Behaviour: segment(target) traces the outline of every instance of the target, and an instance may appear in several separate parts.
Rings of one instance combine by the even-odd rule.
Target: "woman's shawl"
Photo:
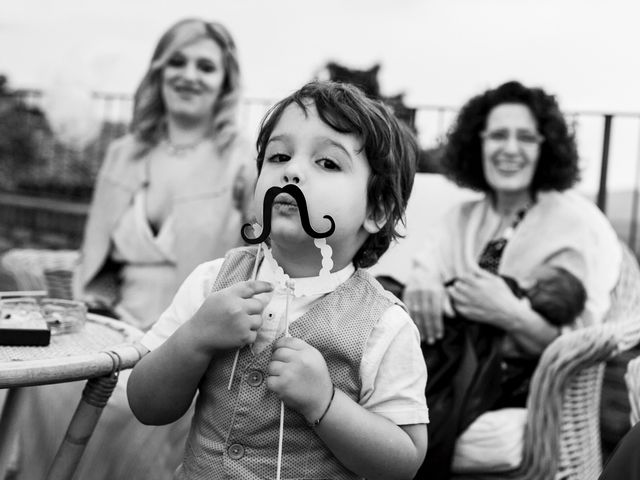
[[[606,217],[590,201],[573,191],[538,192],[537,201],[529,210],[505,248],[498,273],[520,280],[527,278],[534,268],[542,264],[548,264],[563,267],[578,277],[584,284],[588,296],[585,310],[575,325],[583,326],[601,322],[610,305],[610,295],[618,279],[622,254],[619,239]],[[491,208],[489,198],[480,199],[463,203],[453,208],[449,215],[445,215],[441,224],[434,227],[422,250],[414,258],[410,282],[413,286],[445,281],[468,271],[477,261],[477,237],[487,209]]]

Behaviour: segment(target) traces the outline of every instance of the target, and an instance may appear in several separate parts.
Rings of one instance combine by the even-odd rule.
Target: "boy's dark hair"
[[[414,181],[419,146],[410,130],[396,119],[392,111],[380,101],[369,98],[358,88],[347,84],[325,81],[315,81],[307,84],[272,107],[262,121],[257,141],[257,168],[261,171],[267,144],[274,129],[286,108],[294,103],[306,114],[311,105],[315,107],[321,120],[331,128],[341,133],[356,135],[362,142],[362,149],[370,165],[371,173],[368,184],[367,204],[374,218],[388,219],[381,231],[369,236],[352,260],[356,267],[366,268],[374,265],[390,245],[391,241],[402,236],[396,229],[398,222],[404,223],[404,214]]]
[[[533,287],[526,291],[526,295],[529,299],[533,309],[553,325],[558,326],[570,324],[581,314],[584,309],[587,297],[585,289],[581,281],[574,275],[562,267],[553,267],[555,274],[538,279]]]
[[[482,163],[482,140],[480,134],[485,129],[488,115],[496,106],[504,104],[520,104],[528,107],[537,123],[538,130],[544,139],[540,146],[539,160],[531,186],[532,192],[551,190],[564,190],[574,185],[580,178],[578,154],[574,136],[571,132],[554,96],[546,93],[543,89],[527,87],[516,81],[510,81],[470,99],[461,109],[455,122],[447,136],[442,164],[446,176],[461,186],[489,193],[492,191],[485,178]]]

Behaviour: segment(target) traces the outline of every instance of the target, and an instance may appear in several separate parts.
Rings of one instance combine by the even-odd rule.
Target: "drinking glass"
[[[49,298],[45,298],[40,301],[41,311],[53,335],[76,332],[83,328],[86,322],[87,308],[84,302],[69,300]]]

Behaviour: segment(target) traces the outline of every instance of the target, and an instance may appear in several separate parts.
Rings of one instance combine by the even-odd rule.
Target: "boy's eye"
[[[268,156],[268,161],[272,163],[280,163],[288,161],[290,159],[289,155],[284,154],[280,153],[279,153]]]
[[[325,158],[318,160],[318,164],[325,169],[330,170],[334,170],[338,171],[341,170],[339,164],[334,161],[330,159],[326,158]]]

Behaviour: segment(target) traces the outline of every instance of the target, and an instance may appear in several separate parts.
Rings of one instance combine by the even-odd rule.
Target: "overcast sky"
[[[128,93],[133,90],[144,70],[158,35],[177,19],[196,15],[225,22],[238,42],[247,96],[282,96],[310,78],[325,61],[333,59],[355,67],[367,67],[376,61],[382,64],[380,76],[384,93],[406,92],[410,101],[417,103],[457,105],[475,92],[511,78],[541,85],[558,93],[564,108],[577,109],[640,111],[640,27],[640,2],[632,0],[262,0],[55,0],[0,0],[0,70],[8,73],[15,85],[44,87],[53,77],[67,75],[85,79],[95,89]]]
[[[366,68],[378,61],[382,66],[379,76],[383,94],[405,92],[408,104],[458,106],[473,94],[513,78],[555,92],[564,110],[595,110],[640,112],[640,2],[633,0],[180,0],[0,0],[0,73],[8,74],[13,87],[49,88],[56,80],[70,79],[93,90],[131,94],[142,76],[157,38],[173,21],[195,15],[224,22],[237,40],[247,97],[279,98],[303,84],[324,62],[335,60],[353,67]],[[636,161],[638,123],[634,120],[627,126],[616,126],[618,136],[625,128],[636,135],[613,146],[614,154]],[[598,128],[580,141],[592,144],[591,158],[599,156]],[[629,170],[611,174],[629,180]]]

